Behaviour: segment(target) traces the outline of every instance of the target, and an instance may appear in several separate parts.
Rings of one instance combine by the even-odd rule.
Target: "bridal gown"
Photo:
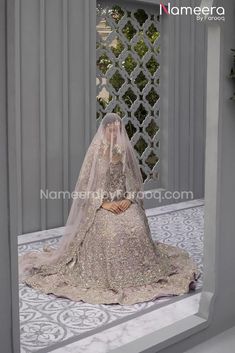
[[[50,266],[35,267],[34,272],[27,276],[24,282],[29,286],[47,294],[53,294],[59,297],[68,298],[75,301],[82,301],[94,304],[105,304],[118,303],[122,305],[127,305],[152,300],[160,297],[178,295],[189,292],[189,285],[195,285],[200,274],[196,264],[185,250],[175,246],[159,242],[152,239],[145,211],[134,197],[128,209],[120,214],[115,214],[101,207],[97,208],[94,219],[82,242],[77,246],[76,242],[71,242],[66,256],[50,271]],[[105,187],[107,191],[112,192],[116,190],[126,191],[126,178],[122,171],[122,163],[118,162],[113,164],[106,176]],[[118,199],[124,198],[120,192]]]

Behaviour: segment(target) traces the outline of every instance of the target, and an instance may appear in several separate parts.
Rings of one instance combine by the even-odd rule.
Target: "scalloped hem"
[[[35,284],[35,277],[33,282],[31,282],[29,277],[25,284],[32,288],[36,289],[45,294],[52,294],[59,298],[64,298],[76,301],[82,301],[91,304],[109,304],[130,305],[155,300],[159,298],[173,296],[177,296],[189,293],[191,291],[195,291],[198,279],[202,273],[197,272],[192,272],[191,276],[187,277],[182,276],[180,273],[169,276],[162,280],[149,284],[138,286],[132,286],[120,289],[116,291],[108,288],[85,288],[66,284],[66,285],[52,289],[46,288],[45,282],[44,285]]]

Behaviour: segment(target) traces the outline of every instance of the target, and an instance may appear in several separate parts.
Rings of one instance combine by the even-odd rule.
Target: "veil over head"
[[[122,162],[122,170],[126,177],[126,191],[130,194],[129,198],[138,203],[143,209],[143,202],[141,198],[136,197],[138,192],[143,190],[143,180],[135,153],[127,134],[123,120],[115,113],[107,113],[102,120],[98,129],[86,153],[73,194],[73,200],[67,221],[65,225],[63,235],[58,244],[57,248],[53,248],[48,246],[44,246],[42,251],[32,251],[19,256],[19,280],[23,281],[26,276],[36,272],[40,273],[43,268],[43,273],[54,274],[60,263],[62,266],[70,262],[79,261],[79,252],[77,251],[94,220],[96,212],[101,206],[104,200],[105,192],[105,182],[108,171],[115,163]]]

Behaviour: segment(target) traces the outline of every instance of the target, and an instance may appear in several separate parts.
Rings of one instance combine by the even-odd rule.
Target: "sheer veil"
[[[108,170],[113,164],[121,162],[123,171],[126,177],[126,185],[127,197],[139,203],[143,209],[143,204],[142,199],[137,197],[137,193],[143,190],[143,181],[136,156],[133,148],[126,132],[124,123],[117,113],[107,113],[102,120],[98,129],[86,153],[73,194],[73,200],[69,214],[65,225],[63,234],[56,249],[48,246],[44,246],[42,251],[31,251],[19,256],[19,282],[23,281],[26,276],[39,271],[43,268],[43,273],[53,274],[58,268],[58,264],[63,265],[70,262],[79,261],[79,253],[77,250],[94,220],[96,212],[101,206],[105,197],[105,179]]]

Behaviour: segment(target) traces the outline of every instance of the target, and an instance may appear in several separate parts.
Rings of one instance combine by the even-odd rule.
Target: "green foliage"
[[[148,176],[152,177],[158,177],[158,173],[153,170],[154,166],[158,163],[158,159],[155,149],[157,145],[156,140],[156,136],[159,128],[154,118],[154,106],[159,98],[156,85],[159,85],[159,79],[155,78],[156,73],[159,66],[157,59],[157,55],[160,51],[160,47],[155,45],[160,35],[157,27],[158,19],[155,14],[149,15],[142,9],[138,9],[133,12],[124,11],[120,6],[116,5],[111,8],[98,7],[97,14],[107,18],[107,25],[110,26],[109,19],[114,23],[112,42],[108,41],[102,41],[96,44],[100,52],[97,62],[97,66],[105,79],[108,91],[112,88],[115,92],[115,105],[112,111],[118,113],[122,118],[125,114],[120,107],[124,102],[128,109],[128,117],[133,116],[138,125],[138,130],[141,134],[135,143],[134,147],[137,153],[144,181],[147,177],[144,171],[143,161],[149,168]],[[102,111],[97,115],[97,119],[102,118],[107,107],[114,98],[108,92],[106,97],[96,97]],[[126,126],[127,133],[130,139],[135,135],[137,128],[134,121],[129,120]],[[146,127],[142,125],[149,113],[143,100],[149,104],[152,118]],[[151,146],[151,152],[142,160],[142,156],[144,152],[149,145]],[[149,82],[153,85],[148,91],[148,93],[144,93],[144,89]],[[125,14],[127,21],[124,26],[119,24]],[[140,68],[138,75],[133,77],[133,73],[136,67]],[[132,113],[133,103],[138,101],[139,103]],[[150,26],[145,27],[147,18],[151,20]],[[124,88],[126,81],[129,87],[123,91],[119,89]],[[114,72],[111,76],[109,68],[115,68]],[[147,52],[149,56],[148,60],[143,60]],[[132,89],[131,84],[132,83],[139,93]],[[112,51],[114,58],[110,56],[110,51]],[[137,22],[132,21],[133,15]],[[122,60],[119,59],[122,53]]]
[[[150,47],[154,53],[159,53],[160,49],[159,48],[155,49],[152,46],[159,36],[160,34],[157,29],[152,23],[146,31],[147,38],[149,39],[149,46],[146,45],[143,36],[143,30],[139,29],[138,34],[136,28],[132,25],[131,21],[127,21],[126,25],[123,27],[122,31],[130,43],[130,41],[137,33],[138,37],[138,40],[134,46],[129,43],[127,49],[119,38],[116,39],[115,45],[111,45],[111,49],[117,59],[124,50],[128,50],[129,54],[125,58],[121,64],[120,69],[126,71],[128,75],[131,75],[137,64],[131,54],[133,50],[137,53],[140,59],[139,67],[142,67],[142,59],[149,50]],[[97,65],[101,72],[105,75],[112,65],[119,66],[117,63],[112,63],[112,62],[105,52],[103,52],[97,61]],[[125,81],[117,70],[114,75],[108,80],[117,92]],[[124,13],[120,6],[114,5],[110,11],[110,15],[117,24],[120,21],[124,14]],[[141,70],[141,72],[134,81],[141,92],[148,82],[148,79]],[[159,66],[159,64],[153,55],[146,65],[148,71],[153,76]],[[139,8],[134,15],[141,27],[144,24],[147,18],[145,11]],[[158,96],[154,90],[151,90],[148,96],[150,105],[153,105]],[[133,102],[133,92],[129,91],[125,95],[125,102]],[[98,100],[104,109],[108,104],[109,102],[104,100]]]

